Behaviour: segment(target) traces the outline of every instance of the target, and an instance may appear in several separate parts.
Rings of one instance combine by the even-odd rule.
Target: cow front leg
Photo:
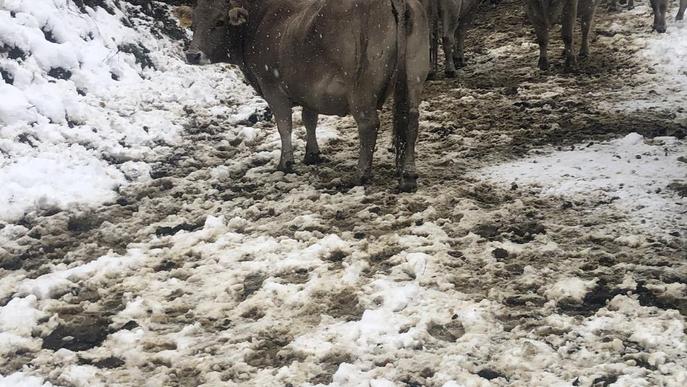
[[[628,9],[630,10],[634,9],[634,0],[628,0],[627,5],[628,3]]]
[[[542,13],[544,12],[538,0],[528,0],[528,17],[534,28],[537,41],[539,48],[539,56],[538,67],[542,70],[547,70],[549,67],[548,54],[549,32],[549,27],[546,16]]]
[[[589,35],[593,22],[595,11],[595,6],[594,2],[590,1],[591,2],[585,2],[585,5],[581,9],[580,20],[581,18],[581,25],[582,39],[580,52],[579,57],[583,59],[589,57]]]
[[[305,108],[303,108],[302,115],[302,120],[306,129],[306,147],[304,163],[308,165],[318,164],[323,161],[320,155],[320,152],[316,136],[316,130],[318,118],[318,113]]]
[[[399,188],[401,192],[414,192],[417,187],[417,178],[418,176],[415,163],[415,146],[417,138],[419,126],[419,101],[414,102],[412,93],[411,92],[408,114],[408,125],[405,131],[397,139],[397,173],[400,179]]]
[[[566,0],[563,7],[562,26],[562,36],[565,47],[564,52],[566,70],[570,70],[576,67],[577,63],[577,57],[574,53],[574,28],[577,17],[578,0]]]
[[[276,102],[272,101],[269,105],[273,112],[277,125],[281,141],[281,154],[278,169],[279,170],[285,173],[292,173],[293,171],[294,161],[292,139],[292,111],[290,102],[287,100],[282,100],[280,99]]]
[[[447,32],[445,31],[442,37],[442,44],[444,52],[445,58],[445,76],[448,78],[456,78],[456,69],[453,56],[454,54],[455,38],[453,32]]]
[[[353,113],[355,119],[358,127],[360,146],[359,154],[357,184],[362,185],[368,184],[372,178],[372,163],[380,122],[376,109],[370,110],[358,110]]]
[[[683,20],[684,18],[685,11],[687,8],[687,0],[681,0],[680,3],[680,5],[678,13],[676,16],[676,20]]]
[[[465,66],[464,49],[464,44],[466,29],[461,21],[461,24],[456,32],[455,41],[455,47],[453,55],[454,61],[456,67],[461,68]]]

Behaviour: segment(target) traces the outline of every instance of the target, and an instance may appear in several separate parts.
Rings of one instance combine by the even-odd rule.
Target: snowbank
[[[186,66],[182,57],[183,41],[170,38],[161,32],[160,21],[146,16],[139,7],[123,2],[104,1],[108,9],[85,7],[83,11],[71,0],[5,0],[0,7],[0,162],[0,221],[9,222],[32,210],[49,206],[66,208],[77,203],[95,205],[113,198],[116,187],[131,181],[149,178],[150,167],[140,164],[159,160],[179,139],[180,132],[187,121],[188,109],[213,108],[217,114],[248,116],[261,104],[234,70],[218,71],[216,66],[204,67]],[[231,103],[244,105],[240,112]],[[184,38],[186,33],[178,29],[179,38]]]

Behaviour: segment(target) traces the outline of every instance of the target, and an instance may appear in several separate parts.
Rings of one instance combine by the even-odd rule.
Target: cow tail
[[[397,29],[396,37],[397,47],[396,70],[394,90],[393,130],[394,132],[397,166],[405,150],[408,126],[409,125],[410,103],[407,64],[408,6],[406,0],[392,0],[393,12],[395,17]]]

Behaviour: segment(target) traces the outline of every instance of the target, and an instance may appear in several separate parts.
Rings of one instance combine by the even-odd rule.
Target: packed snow
[[[585,201],[596,200],[610,200],[621,211],[636,219],[637,224],[646,226],[655,231],[673,231],[673,227],[684,228],[687,223],[687,198],[671,188],[673,184],[687,184],[687,163],[678,159],[687,154],[687,143],[672,137],[656,137],[648,140],[635,132],[623,138],[600,144],[588,144],[565,151],[555,151],[547,155],[537,156],[480,170],[474,173],[505,184],[526,184],[539,187],[544,194]]]

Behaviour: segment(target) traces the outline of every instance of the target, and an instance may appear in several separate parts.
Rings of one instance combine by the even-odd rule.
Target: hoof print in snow
[[[324,259],[331,262],[342,262],[348,255],[347,253],[341,250],[337,249],[333,251]]]
[[[0,269],[9,270],[13,271],[21,269],[23,265],[23,260],[21,256],[15,255],[9,255],[0,257]]]
[[[168,259],[165,259],[153,268],[155,272],[170,271],[172,270],[180,267],[180,265],[176,262],[172,260]]]
[[[453,320],[448,323],[443,325],[432,321],[427,325],[427,331],[430,335],[436,339],[449,342],[454,342],[465,334],[465,330],[461,322],[457,320]]]
[[[43,339],[42,349],[58,350],[64,348],[73,351],[84,351],[101,345],[108,334],[108,330],[109,320],[99,317],[91,315],[86,317],[81,321],[76,322],[72,324],[59,324],[55,330]]]
[[[592,316],[600,309],[606,306],[607,302],[619,294],[623,294],[627,291],[623,289],[611,289],[603,279],[598,281],[596,286],[587,293],[581,303],[567,302],[563,301],[559,302],[558,306],[563,313],[570,315]]]
[[[72,73],[72,72],[61,67],[54,67],[49,70],[48,75],[49,76],[56,79],[67,80],[71,79]]]
[[[282,280],[282,282],[292,284],[303,284],[309,281],[310,277],[310,273],[308,269],[304,268],[297,268],[292,270],[284,272],[278,275],[278,278]]]
[[[323,371],[308,381],[315,385],[321,384],[328,385],[333,382],[333,376],[336,372],[342,363],[347,363],[351,364],[356,360],[350,353],[340,352],[330,352],[317,362]]]
[[[256,307],[251,307],[246,311],[241,314],[240,317],[250,320],[257,321],[261,319],[265,316],[265,312],[260,308]]]
[[[323,298],[322,304],[327,306],[326,307],[325,313],[337,319],[342,319],[346,321],[355,321],[360,319],[365,309],[360,305],[358,295],[351,289],[344,289],[336,293],[330,294],[325,294]]]
[[[132,320],[130,320],[117,330],[132,330],[140,326],[136,321]]]
[[[239,301],[241,302],[247,299],[261,288],[263,283],[266,278],[265,274],[259,273],[254,273],[249,275],[244,279],[243,286],[243,290],[239,296]]]
[[[502,248],[497,248],[493,250],[492,251],[491,253],[493,257],[500,261],[505,259],[508,258],[509,254],[508,251]]]
[[[491,380],[499,378],[505,378],[505,376],[501,373],[497,371],[487,368],[481,370],[476,374],[479,376],[487,380]]]
[[[58,44],[59,42],[54,35],[52,30],[46,25],[41,28],[41,30],[44,35],[45,39],[49,42]]]
[[[143,69],[149,68],[156,69],[156,67],[153,62],[149,55],[151,51],[139,43],[138,44],[128,43],[130,44],[119,45],[117,49],[121,52],[130,54],[134,56],[135,60],[141,67]]]
[[[0,68],[0,76],[6,84],[13,85],[14,83],[14,75],[7,70],[1,67]]]
[[[482,237],[489,240],[495,239],[499,234],[499,226],[495,224],[487,223],[485,224],[480,224],[475,227],[472,231],[473,233]]]
[[[605,375],[607,376],[602,376],[594,379],[592,382],[591,387],[605,387],[609,386],[613,384],[618,381],[618,376],[614,375]]]
[[[181,231],[185,231],[192,232],[202,228],[202,224],[196,224],[182,223],[171,227],[167,226],[163,226],[156,228],[155,235],[159,237],[164,236],[171,236],[176,234]]]
[[[668,185],[667,188],[671,191],[675,192],[678,196],[683,197],[681,198],[687,197],[687,183],[677,182],[677,181]]]
[[[86,365],[91,365],[103,369],[111,369],[118,368],[125,365],[125,361],[117,357],[111,356],[110,357],[104,358],[99,360],[93,361],[89,359],[79,358],[79,364]]]
[[[85,7],[89,7],[95,11],[98,7],[105,9],[109,14],[114,15],[116,11],[109,6],[106,0],[74,0],[75,3],[79,8],[82,13],[87,13],[90,11]]]
[[[508,232],[512,234],[511,240],[516,243],[522,244],[530,242],[535,239],[537,235],[542,234],[546,234],[546,230],[543,225],[537,222],[525,222],[523,223],[515,224],[508,228]]]
[[[24,61],[28,56],[28,54],[20,48],[15,46],[10,46],[4,43],[0,48],[0,54],[6,54],[9,59],[15,60],[19,60]]]
[[[267,337],[263,338],[253,350],[253,351],[245,356],[245,362],[252,367],[263,369],[268,368],[280,368],[289,365],[295,361],[304,358],[304,356],[291,350],[285,348],[292,340],[291,336],[284,332],[270,332]]]
[[[92,214],[81,214],[83,215],[74,216],[70,217],[68,221],[67,226],[68,231],[78,234],[90,231],[99,227],[104,221],[103,219],[100,219],[96,216]]]

